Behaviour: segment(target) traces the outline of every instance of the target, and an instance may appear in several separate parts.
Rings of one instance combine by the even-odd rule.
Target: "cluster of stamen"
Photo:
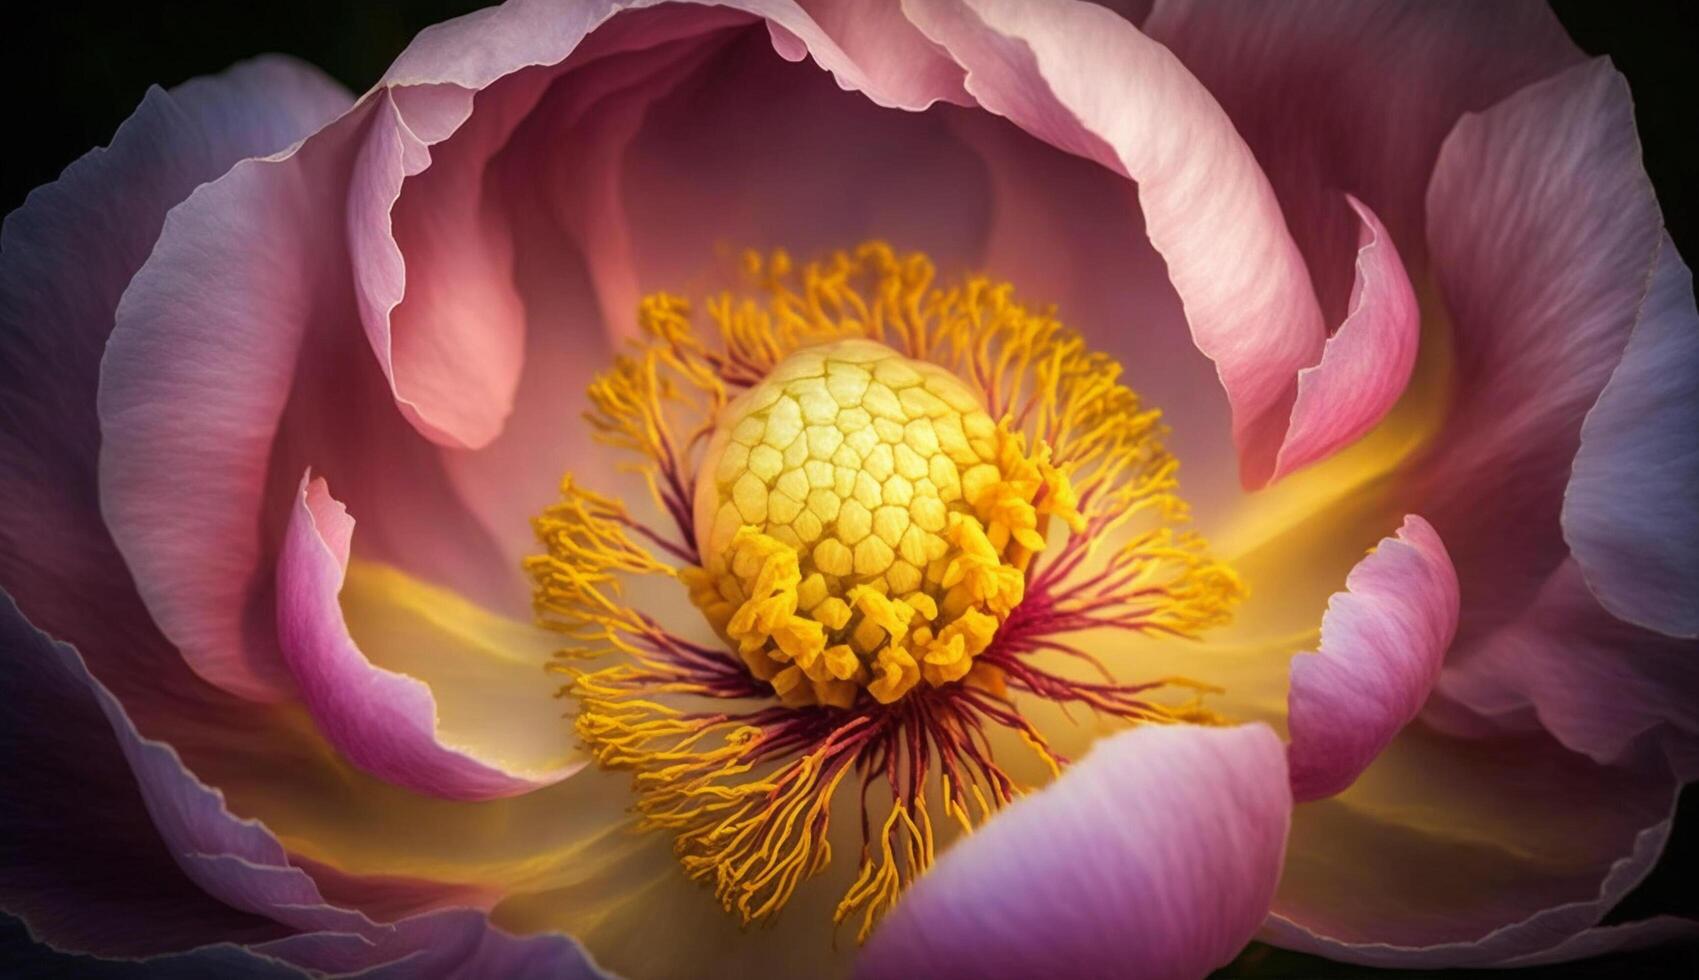
[[[603,442],[635,452],[662,523],[636,519],[625,504],[565,479],[562,499],[536,520],[545,553],[528,560],[541,621],[569,638],[559,663],[578,708],[576,731],[601,765],[633,771],[642,823],[672,832],[682,866],[747,923],[769,917],[830,860],[830,809],[837,790],[853,774],[862,800],[860,873],[838,907],[837,921],[859,914],[862,939],[935,853],[928,796],[966,832],[1023,790],[992,754],[989,730],[1012,730],[1053,772],[1066,763],[1018,710],[1021,696],[1081,706],[1129,723],[1212,720],[1198,699],[1210,687],[1179,677],[1127,684],[1063,635],[1102,628],[1188,637],[1224,621],[1244,589],[1187,531],[1158,415],[1118,380],[1120,368],[1050,316],[1015,303],[1008,286],[973,277],[953,289],[934,288],[931,262],[875,243],[799,271],[781,254],[749,262],[765,301],[724,295],[706,304],[712,329],[698,330],[683,299],[652,295],[641,304],[642,339],[591,387],[590,422]],[[639,576],[674,577],[711,626],[713,637],[693,640],[626,600],[628,583]],[[1084,660],[1099,676],[1087,681],[1046,665],[1051,654]],[[1156,697],[1163,688],[1186,692],[1179,702]]]

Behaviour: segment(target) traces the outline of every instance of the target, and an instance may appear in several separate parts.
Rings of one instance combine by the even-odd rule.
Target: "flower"
[[[267,57],[147,98],[118,134],[8,216],[0,246],[0,447],[11,497],[0,519],[6,661],[17,681],[0,719],[16,753],[0,837],[12,842],[0,904],[50,945],[174,968],[493,975],[751,973],[1197,975],[1227,961],[1252,937],[1357,963],[1434,966],[1543,962],[1686,934],[1676,918],[1599,925],[1662,851],[1678,786],[1693,775],[1698,531],[1692,508],[1699,314],[1641,166],[1626,85],[1606,61],[1583,58],[1540,4],[1158,5],[1131,18],[1077,2],[658,4],[515,2],[427,30],[358,101],[303,64]]]

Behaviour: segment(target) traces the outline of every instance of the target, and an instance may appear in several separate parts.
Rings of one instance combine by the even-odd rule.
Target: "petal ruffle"
[[[325,902],[311,878],[290,863],[282,845],[262,824],[233,817],[220,794],[196,780],[169,746],[142,737],[111,693],[89,674],[77,652],[42,635],[0,593],[0,645],[15,676],[28,677],[27,697],[7,698],[0,707],[0,737],[14,753],[12,773],[31,793],[9,792],[0,816],[6,873],[0,876],[0,906],[22,917],[36,938],[61,948],[125,957],[161,957],[143,962],[162,971],[217,965],[247,974],[260,967],[285,976],[308,970],[343,973],[428,963],[446,973],[458,968],[470,975],[510,975],[522,969],[552,976],[596,976],[595,968],[581,949],[563,936],[515,938],[492,928],[482,913],[467,908],[428,912],[385,924]],[[93,817],[97,824],[78,834],[79,822]]]
[[[1598,600],[1611,612],[1629,622],[1675,636],[1699,637],[1699,507],[1695,507],[1695,488],[1699,488],[1699,321],[1690,273],[1669,238],[1663,238],[1650,286],[1625,352],[1582,426],[1580,446],[1564,498],[1562,520],[1565,537]]]
[[[1144,726],[1104,739],[1051,786],[1012,805],[973,835],[959,840],[908,892],[873,935],[858,965],[864,976],[1087,976],[1184,977],[1201,975],[1231,959],[1261,924],[1280,874],[1292,804],[1281,743],[1266,725],[1225,729]]]
[[[1458,582],[1444,545],[1427,522],[1411,514],[1392,538],[1387,538],[1346,577],[1346,591],[1334,594],[1322,621],[1320,650],[1293,657],[1288,698],[1289,759],[1294,799],[1304,802],[1332,795],[1348,787],[1422,707],[1438,676],[1458,622]]]
[[[393,587],[393,573],[367,572],[358,593],[346,587],[353,521],[320,479],[305,479],[278,561],[278,628],[283,654],[322,733],[357,766],[389,782],[448,799],[479,800],[524,793],[566,777],[583,765],[570,752],[570,736],[542,667],[550,644],[541,632],[517,623],[490,637],[489,617],[450,596],[418,595],[418,587]],[[367,637],[418,673],[436,673],[435,683],[374,665],[352,636],[344,608],[368,621]],[[442,701],[457,698],[462,708],[451,713]]]
[[[931,0],[910,6],[910,18],[967,70],[966,88],[982,106],[1056,146],[1091,159],[1136,182],[1149,238],[1166,262],[1171,280],[1183,303],[1195,344],[1213,361],[1232,407],[1245,484],[1259,487],[1271,472],[1292,404],[1297,373],[1320,359],[1325,336],[1323,320],[1303,259],[1285,226],[1278,201],[1253,156],[1213,97],[1168,51],[1112,12],[1085,4],[1043,6],[995,0]]]

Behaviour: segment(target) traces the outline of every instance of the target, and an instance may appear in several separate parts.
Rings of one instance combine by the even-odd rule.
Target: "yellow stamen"
[[[642,340],[591,386],[589,420],[599,440],[632,453],[669,530],[634,520],[624,505],[564,480],[562,500],[536,520],[547,553],[528,560],[541,622],[569,638],[558,665],[579,708],[575,730],[601,765],[631,770],[642,824],[671,831],[682,866],[746,923],[768,918],[830,860],[829,817],[833,797],[853,769],[866,807],[870,782],[886,782],[891,802],[882,820],[864,817],[860,872],[835,913],[839,923],[858,916],[861,939],[933,859],[936,840],[925,797],[934,792],[947,818],[967,832],[1023,790],[993,759],[985,728],[1009,728],[1054,773],[1065,763],[1017,709],[1018,696],[1079,703],[1129,723],[1217,720],[1198,699],[1212,687],[1178,677],[1143,684],[1085,683],[1043,670],[1031,656],[1051,650],[1091,658],[1054,637],[1106,626],[1187,637],[1225,621],[1244,588],[1188,531],[1159,416],[1119,381],[1120,367],[1044,312],[1016,303],[1009,286],[977,277],[939,289],[930,261],[874,243],[799,270],[781,253],[747,262],[764,298],[719,297],[705,304],[712,329],[698,332],[684,299],[656,294],[641,303]],[[692,643],[627,602],[623,582],[637,576],[676,577],[719,641]],[[1190,700],[1164,705],[1149,696],[1168,687],[1191,692]],[[1102,560],[1095,549],[1111,537],[1120,543]]]

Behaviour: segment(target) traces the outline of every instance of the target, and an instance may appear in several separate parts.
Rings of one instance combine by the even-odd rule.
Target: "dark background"
[[[0,152],[0,213],[19,207],[31,187],[53,180],[64,167],[93,146],[104,145],[152,83],[168,87],[262,52],[294,54],[322,68],[357,93],[370,86],[419,29],[483,4],[463,0],[408,0],[407,4],[323,0],[288,2],[199,1],[122,6],[81,2],[18,3],[0,13],[0,92],[6,92],[6,145]],[[1556,13],[1580,46],[1591,54],[1610,56],[1631,84],[1647,170],[1658,192],[1668,228],[1690,265],[1699,257],[1699,88],[1693,80],[1699,58],[1699,4],[1686,0],[1554,0]],[[1512,977],[1699,976],[1699,950],[1688,948],[1623,955],[1541,970],[1392,973],[1336,964],[1254,944],[1219,977]],[[1618,921],[1664,912],[1699,916],[1699,792],[1689,789],[1663,862],[1611,917]],[[31,947],[19,923],[0,915],[0,975],[134,977],[139,973],[132,965],[100,964]]]

